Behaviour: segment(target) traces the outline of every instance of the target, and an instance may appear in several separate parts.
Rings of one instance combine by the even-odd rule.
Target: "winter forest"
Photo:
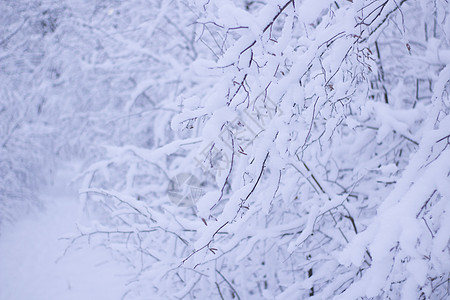
[[[344,300],[367,299],[450,299],[450,6],[447,0],[93,0],[0,0],[0,299],[45,299],[220,299],[329,299]],[[76,284],[82,278],[91,285]],[[82,269],[87,260],[92,269]]]

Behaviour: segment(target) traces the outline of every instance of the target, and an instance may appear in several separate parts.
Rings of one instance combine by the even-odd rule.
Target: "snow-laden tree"
[[[47,123],[43,113],[44,97],[36,92],[50,73],[45,72],[42,67],[45,54],[42,45],[45,39],[45,35],[55,29],[56,20],[51,14],[36,16],[34,10],[38,5],[30,3],[26,5],[7,1],[1,1],[0,6],[1,13],[0,20],[1,27],[0,40],[0,226],[9,223],[38,203],[34,193],[37,188],[43,181],[52,165],[51,155],[51,128]]]
[[[197,56],[193,41],[192,13],[183,5],[169,1],[135,1],[124,3],[113,1],[38,1],[30,3],[26,1],[1,1],[0,76],[0,219],[10,221],[37,200],[35,196],[37,187],[52,178],[51,169],[56,161],[77,160],[86,163],[97,161],[104,151],[102,145],[117,145],[132,144],[142,147],[160,146],[172,138],[173,134],[160,128],[162,124],[168,123],[174,108],[164,106],[161,98],[168,102],[183,90],[183,84],[190,81],[180,80],[180,69]],[[154,134],[153,125],[158,128]]]
[[[172,28],[176,37],[150,46],[169,62],[180,61],[180,53],[190,54],[176,70],[161,74],[177,77],[182,88],[159,96],[161,110],[182,110],[170,122],[173,132],[165,129],[169,119],[140,119],[133,128],[126,129],[139,139],[144,132],[159,138],[157,142],[144,144],[129,140],[106,148],[107,157],[86,170],[82,197],[101,217],[98,223],[83,227],[73,242],[85,237],[103,243],[129,261],[136,275],[127,296],[132,299],[359,299],[443,299],[448,298],[450,218],[450,153],[448,147],[450,131],[448,82],[450,78],[449,7],[446,1],[380,0],[362,1],[299,1],[291,0],[253,1],[197,0],[186,3],[162,1],[158,11],[162,17],[151,19],[157,30]],[[174,201],[173,191],[187,182],[190,203]],[[138,99],[133,97],[128,109],[151,96],[144,90],[137,89]],[[180,52],[172,52],[165,48],[172,41],[181,42]],[[174,11],[172,5],[180,9],[176,16],[163,14]],[[155,116],[172,116],[158,112]],[[171,7],[164,12],[164,3]]]

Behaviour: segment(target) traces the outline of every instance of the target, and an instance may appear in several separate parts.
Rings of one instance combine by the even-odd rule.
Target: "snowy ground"
[[[77,193],[67,185],[71,172],[67,171],[57,175],[58,180],[41,193],[41,198],[47,209],[24,218],[0,236],[0,300],[62,300],[75,299],[91,300],[106,299],[110,300],[121,299],[126,290],[127,277],[125,267],[114,261],[109,253],[104,248],[81,246],[77,247],[77,251],[69,251],[63,258],[58,261],[67,245],[67,241],[59,239],[66,234],[76,231],[76,222],[81,210],[77,201]]]

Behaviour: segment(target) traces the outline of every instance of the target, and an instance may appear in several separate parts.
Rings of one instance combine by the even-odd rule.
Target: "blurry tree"
[[[1,219],[10,221],[18,214],[37,203],[35,195],[37,188],[52,178],[51,172],[54,164],[70,160],[78,160],[88,165],[105,154],[103,146],[131,144],[141,147],[156,147],[166,143],[175,136],[163,127],[178,108],[171,104],[176,95],[183,91],[185,83],[190,84],[189,80],[182,79],[180,69],[197,56],[193,41],[193,21],[184,5],[165,1],[135,1],[128,3],[120,3],[116,1],[96,1],[88,3],[81,1],[1,1],[0,77],[0,136],[1,140],[0,171],[0,191]],[[157,130],[153,132],[153,126],[157,126]],[[175,17],[182,14],[183,18]]]

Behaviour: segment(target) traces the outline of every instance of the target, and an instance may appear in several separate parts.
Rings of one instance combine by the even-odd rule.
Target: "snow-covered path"
[[[66,185],[70,175],[68,171],[56,175],[57,181],[41,193],[41,198],[47,208],[36,214],[30,215],[24,218],[0,236],[0,300],[62,300],[75,299],[92,300],[105,299],[109,300],[121,299],[126,289],[126,267],[114,261],[106,249],[84,246],[68,252],[66,256],[59,260],[68,242],[59,238],[65,234],[76,231],[76,223],[80,210],[75,191]]]

